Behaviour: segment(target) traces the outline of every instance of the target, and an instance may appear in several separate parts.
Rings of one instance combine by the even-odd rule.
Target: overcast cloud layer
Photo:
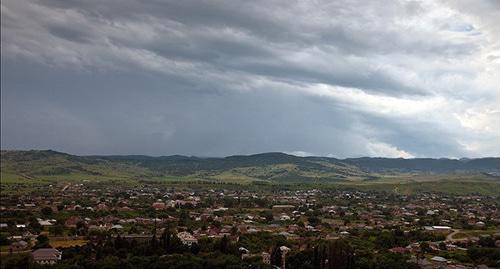
[[[407,1],[365,0],[314,1],[225,1],[41,0],[2,0],[1,5],[1,149],[52,149],[78,154],[126,154],[219,156],[275,151],[304,155],[317,155],[341,157],[365,156],[412,157],[459,157],[500,156],[500,1],[492,0]]]

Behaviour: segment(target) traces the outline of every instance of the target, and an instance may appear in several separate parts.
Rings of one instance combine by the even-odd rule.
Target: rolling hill
[[[44,151],[33,150],[29,151],[1,151],[1,173],[4,178],[25,178],[29,179],[63,177],[67,178],[126,179],[170,179],[179,178],[216,180],[229,181],[272,181],[279,182],[336,181],[355,178],[363,180],[368,180],[391,174],[408,173],[427,175],[452,174],[489,173],[493,174],[500,172],[500,158],[464,159],[404,159],[382,158],[359,158],[341,159],[322,157],[300,157],[277,152],[251,155],[240,155],[221,158],[209,158],[191,157],[178,155],[155,157],[139,155],[107,156],[77,156],[49,150]]]

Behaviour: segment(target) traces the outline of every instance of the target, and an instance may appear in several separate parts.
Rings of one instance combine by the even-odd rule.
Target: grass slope
[[[437,174],[429,173],[390,171],[391,172],[374,171],[370,172],[350,162],[344,162],[333,158],[313,157],[302,158],[281,153],[270,153],[247,156],[234,156],[223,158],[203,158],[179,156],[154,157],[142,156],[93,156],[81,157],[53,151],[1,151],[1,175],[2,191],[7,186],[18,185],[35,187],[39,184],[51,184],[65,182],[119,182],[123,184],[137,184],[141,182],[152,182],[170,184],[219,183],[255,185],[277,185],[281,186],[292,185],[311,188],[318,187],[353,188],[368,190],[381,190],[407,194],[424,191],[432,191],[462,194],[467,193],[476,193],[498,195],[500,188],[500,180],[478,172]],[[370,162],[364,158],[362,162]],[[402,163],[398,159],[395,164]],[[378,158],[374,162],[381,162]]]

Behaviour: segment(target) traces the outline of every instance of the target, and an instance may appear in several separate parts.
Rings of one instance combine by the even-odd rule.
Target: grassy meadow
[[[227,186],[242,186],[261,188],[341,188],[383,191],[401,194],[410,194],[418,192],[437,192],[459,194],[476,194],[498,195],[500,191],[500,179],[477,172],[446,173],[402,172],[368,172],[356,166],[340,162],[334,159],[316,158],[302,158],[286,155],[273,154],[245,157],[231,157],[223,160],[187,159],[176,159],[145,157],[114,158],[108,157],[82,157],[51,151],[1,151],[0,181],[2,192],[24,192],[36,190],[37,186],[48,185],[63,186],[68,183],[101,184],[120,184],[132,187],[144,184],[160,184],[180,186],[217,186],[223,184]]]

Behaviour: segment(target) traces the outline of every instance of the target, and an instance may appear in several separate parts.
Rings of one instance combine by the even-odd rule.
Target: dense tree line
[[[388,248],[404,245],[409,238],[424,238],[428,236],[422,233],[410,233],[404,234],[397,230],[380,232],[373,231],[365,234],[360,238],[343,239],[331,241],[315,241],[306,243],[300,250],[295,249],[285,253],[279,247],[284,246],[292,247],[294,243],[287,241],[284,237],[262,232],[242,235],[238,243],[233,243],[227,236],[217,239],[207,238],[199,239],[198,244],[184,245],[174,232],[167,229],[159,236],[154,236],[148,240],[138,240],[126,238],[119,235],[113,236],[105,233],[96,235],[90,243],[80,247],[72,247],[63,249],[63,260],[50,268],[60,269],[73,268],[83,269],[106,268],[146,268],[150,269],[159,268],[198,268],[202,269],[229,268],[233,269],[242,268],[268,269],[272,267],[262,263],[262,258],[258,255],[247,258],[241,259],[243,251],[238,248],[242,246],[252,253],[259,253],[264,250],[270,252],[271,264],[280,267],[285,256],[287,269],[380,269],[384,268],[407,269],[417,269],[418,265],[407,262],[409,255],[388,252]],[[479,247],[472,247],[461,255],[455,254],[447,257],[465,262],[497,266],[496,262],[500,259],[500,252],[498,248],[492,247],[492,240],[483,239]],[[34,264],[30,259],[29,254],[15,254],[2,257],[1,268],[30,268],[37,269],[50,267]],[[48,237],[39,235],[35,248],[42,247],[50,247]],[[420,245],[423,251],[429,245],[424,242]],[[375,240],[367,240],[370,236]]]
[[[194,244],[190,246],[184,245],[176,235],[167,229],[159,238],[155,236],[146,241],[130,240],[119,236],[115,237],[107,236],[98,238],[92,242],[80,247],[72,247],[64,249],[62,261],[53,266],[44,266],[33,263],[29,256],[11,255],[2,258],[2,268],[31,268],[35,269],[42,268],[52,268],[57,269],[76,268],[80,269],[115,268],[125,269],[140,268],[154,269],[158,268],[187,269],[246,268],[266,268],[261,259],[255,260],[242,261],[238,247],[226,237],[218,239],[208,239],[200,240],[199,244]]]
[[[146,268],[150,269],[161,268],[198,268],[202,269],[229,268],[233,269],[246,268],[266,269],[271,267],[262,263],[262,259],[258,256],[242,260],[239,248],[226,237],[215,239],[206,238],[190,246],[183,245],[180,239],[172,232],[166,230],[158,239],[154,235],[150,240],[142,241],[132,240],[117,236],[102,236],[83,246],[64,249],[62,261],[50,268],[60,269],[73,268],[83,269],[106,268]],[[282,253],[280,247],[288,243],[282,238],[275,238],[269,234],[260,234],[242,238],[244,244],[251,248],[270,247],[272,265],[281,266],[283,256],[286,257],[287,268],[316,269],[343,269],[366,268],[400,268],[405,269],[414,268],[407,264],[404,257],[389,253],[375,255],[369,251],[356,251],[352,245],[343,239],[330,242],[324,242],[308,247],[302,251],[295,251],[288,253]],[[49,266],[42,266],[33,263],[28,256],[11,255],[2,258],[2,268],[49,268]],[[262,245],[258,243],[261,237],[263,238]],[[44,238],[40,238],[41,244]]]
[[[414,269],[419,268],[416,264],[408,263],[405,255],[391,253],[386,251],[375,253],[371,247],[358,245],[354,246],[345,240],[337,240],[329,242],[323,242],[299,252],[293,252],[288,255],[286,267],[290,269],[380,269],[384,268],[405,269]]]

